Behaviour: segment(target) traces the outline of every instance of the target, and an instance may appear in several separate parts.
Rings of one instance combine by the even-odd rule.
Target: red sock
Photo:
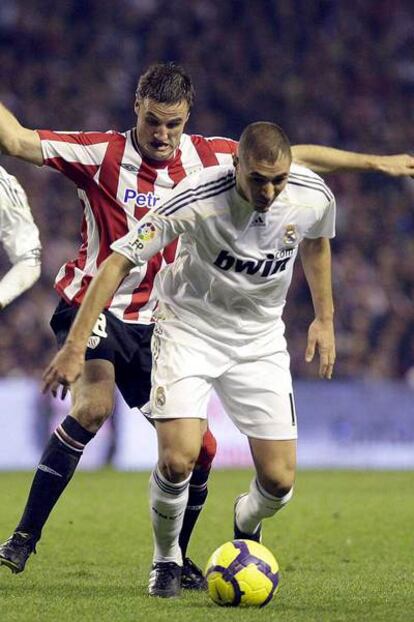
[[[210,469],[216,453],[217,447],[217,443],[216,439],[208,427],[202,438],[202,444],[198,458],[195,465],[195,469],[201,469],[206,471]]]

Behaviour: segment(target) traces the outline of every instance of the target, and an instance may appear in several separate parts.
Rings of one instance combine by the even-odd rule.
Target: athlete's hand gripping
[[[319,376],[322,378],[331,379],[336,356],[335,349],[335,340],[333,322],[332,320],[321,320],[316,318],[311,324],[308,331],[307,345],[305,355],[305,359],[308,363],[312,361],[314,357],[316,349],[318,350],[320,359],[319,368]]]
[[[58,386],[63,384],[62,399],[66,394],[67,390],[79,377],[83,370],[85,362],[83,349],[79,349],[71,344],[65,344],[59,352],[55,356],[45,371],[42,378],[43,382],[42,392],[45,393],[51,391],[56,398]]]

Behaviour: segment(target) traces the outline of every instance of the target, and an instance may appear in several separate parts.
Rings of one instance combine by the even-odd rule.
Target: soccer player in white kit
[[[41,270],[41,246],[38,228],[34,222],[26,194],[17,179],[0,166],[0,239],[12,266],[0,281],[0,310],[3,309],[22,293],[28,289],[38,280]]]
[[[134,266],[138,266],[180,235],[181,247],[176,261],[161,271],[155,280],[159,305],[153,339],[153,365],[151,409],[158,435],[159,459],[150,480],[151,511],[155,546],[149,589],[151,595],[169,597],[179,594],[182,562],[178,540],[193,465],[198,455],[209,396],[214,387],[228,414],[240,431],[248,436],[256,473],[249,490],[235,501],[234,537],[260,540],[261,521],[283,508],[292,497],[295,471],[297,424],[282,313],[299,244],[305,272],[314,304],[315,318],[309,329],[306,358],[310,362],[317,348],[320,355],[320,377],[331,378],[335,357],[329,237],[334,237],[335,201],[330,190],[318,176],[305,168],[292,164],[289,142],[281,129],[272,123],[254,123],[247,127],[241,136],[235,170],[227,166],[213,167],[191,176],[179,184],[168,201],[141,220],[137,228],[112,244],[113,254],[102,265],[90,288],[64,346],[44,374],[44,390],[55,389],[59,383],[72,383],[81,372],[87,341],[97,316],[120,282]]]

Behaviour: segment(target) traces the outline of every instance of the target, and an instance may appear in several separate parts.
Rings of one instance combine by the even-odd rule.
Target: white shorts
[[[153,362],[151,400],[151,416],[155,419],[180,418],[207,418],[207,409],[212,389],[216,391],[228,415],[241,432],[251,438],[275,440],[297,439],[297,426],[291,376],[289,368],[290,360],[284,337],[275,334],[274,347],[269,348],[269,339],[243,342],[237,347],[210,338],[175,320],[164,320],[156,323],[152,341]]]

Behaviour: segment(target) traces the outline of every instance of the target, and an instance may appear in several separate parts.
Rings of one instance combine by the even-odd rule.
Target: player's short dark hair
[[[152,64],[139,79],[136,92],[137,99],[142,100],[146,98],[152,99],[159,103],[170,104],[178,103],[183,100],[187,101],[190,110],[194,102],[195,92],[194,87],[191,79],[182,66],[170,62]]]
[[[292,159],[292,155],[289,141],[283,129],[276,124],[269,122],[256,122],[248,125],[242,133],[239,142],[238,152],[241,157],[252,156],[256,159],[270,162],[274,162],[282,156]]]

